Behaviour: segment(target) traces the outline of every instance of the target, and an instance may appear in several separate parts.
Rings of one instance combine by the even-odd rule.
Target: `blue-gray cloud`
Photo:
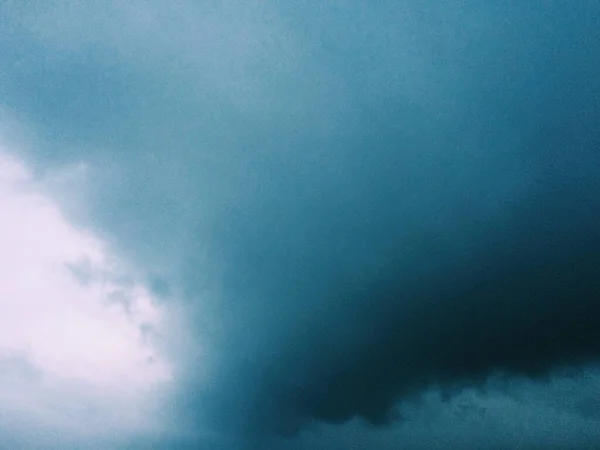
[[[0,77],[0,95],[7,108],[34,133],[37,144],[25,157],[35,165],[84,160],[97,169],[88,221],[110,232],[123,251],[156,272],[157,291],[177,290],[186,296],[204,358],[180,357],[184,372],[177,414],[197,416],[198,427],[248,435],[295,432],[311,421],[342,422],[357,416],[385,424],[399,399],[411,398],[435,382],[447,387],[482,381],[494,370],[538,376],[554,368],[596,360],[600,345],[594,335],[598,326],[599,200],[599,65],[594,55],[600,52],[596,4],[557,1],[542,8],[531,0],[516,3],[455,1],[437,5],[413,1],[405,3],[323,5],[311,2],[235,3],[209,7],[190,3],[134,2],[125,8],[114,2],[100,12],[80,2],[72,5],[8,2],[2,7],[6,25],[0,41],[4,69]]]

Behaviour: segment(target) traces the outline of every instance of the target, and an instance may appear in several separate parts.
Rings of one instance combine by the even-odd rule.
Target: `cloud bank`
[[[4,59],[0,90],[4,105],[27,130],[28,147],[19,154],[36,170],[83,161],[96,170],[86,189],[84,223],[99,231],[129,260],[152,276],[148,287],[155,295],[176,296],[174,303],[186,313],[185,350],[173,351],[177,376],[169,414],[193,435],[209,436],[213,446],[256,441],[258,446],[278,435],[297,436],[288,445],[317,446],[328,437],[305,438],[312,426],[322,426],[333,439],[361,439],[373,446],[411,441],[394,423],[403,406],[436,388],[460,399],[461,390],[484,386],[490,376],[531,377],[539,384],[559,371],[582,367],[598,360],[600,236],[599,61],[598,6],[592,2],[519,3],[454,1],[435,6],[416,0],[402,3],[324,5],[313,2],[244,2],[207,6],[184,2],[111,2],[100,12],[82,3],[4,4],[7,31],[0,38]],[[485,401],[502,417],[540,414],[540,424],[553,421],[524,382],[525,401],[513,402],[493,391]],[[453,421],[437,421],[441,436],[460,429],[456,443],[481,442],[488,436],[503,447],[502,426],[492,420],[477,437]],[[568,415],[573,446],[592,440],[591,424]],[[557,445],[561,438],[546,440],[534,432],[526,445]],[[128,340],[115,345],[125,353],[135,347]],[[85,278],[86,266],[75,266],[74,275]],[[404,425],[408,431],[420,428],[417,419]]]

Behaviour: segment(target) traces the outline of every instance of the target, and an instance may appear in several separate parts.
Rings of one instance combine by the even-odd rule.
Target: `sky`
[[[0,449],[377,449],[593,449],[600,443],[600,97],[600,3],[593,1],[426,1],[330,2],[145,0],[115,1],[3,0],[0,4]]]

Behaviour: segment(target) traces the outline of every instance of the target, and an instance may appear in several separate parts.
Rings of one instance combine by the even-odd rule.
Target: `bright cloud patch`
[[[28,420],[33,426],[52,427],[62,426],[88,433],[105,432],[115,427],[133,430],[150,427],[152,403],[172,378],[172,369],[157,348],[165,329],[166,314],[146,287],[109,250],[107,244],[93,234],[77,229],[68,223],[55,202],[46,194],[25,166],[0,151],[0,363],[0,408],[4,413],[2,422]]]

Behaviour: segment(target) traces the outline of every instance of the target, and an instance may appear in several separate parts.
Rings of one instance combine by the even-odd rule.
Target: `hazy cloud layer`
[[[177,369],[177,392],[172,399],[172,417],[188,434],[210,440],[213,445],[301,433],[285,445],[326,445],[328,438],[306,437],[306,429],[319,422],[331,439],[350,439],[387,449],[394,441],[422,448],[391,422],[403,401],[415,401],[433,385],[461,397],[462,387],[482,387],[491,373],[544,378],[555,371],[595,362],[600,354],[600,272],[600,121],[599,6],[594,2],[491,2],[451,1],[439,5],[413,0],[402,3],[324,5],[317,2],[236,2],[210,6],[184,2],[110,2],[99,10],[84,2],[6,2],[0,7],[5,31],[0,36],[0,95],[7,115],[23,127],[19,156],[38,170],[83,162],[93,169],[82,201],[63,191],[56,196],[73,219],[104,235],[109,242],[150,276],[152,295],[185,299],[177,303],[193,325],[179,334],[178,342],[194,341],[183,351],[176,345],[171,350]],[[483,401],[503,419],[482,426],[481,436],[453,420],[438,419],[439,436],[456,433],[455,445],[492,440],[501,448],[514,444],[500,423],[508,417],[535,416],[535,426],[526,445],[560,445],[560,438],[545,441],[540,427],[552,420],[539,403],[533,382],[520,385],[527,399],[513,402],[492,391]],[[593,425],[576,416],[565,436],[574,445],[593,442]],[[404,430],[418,430],[422,419],[412,419]],[[354,425],[363,421],[391,429]]]

